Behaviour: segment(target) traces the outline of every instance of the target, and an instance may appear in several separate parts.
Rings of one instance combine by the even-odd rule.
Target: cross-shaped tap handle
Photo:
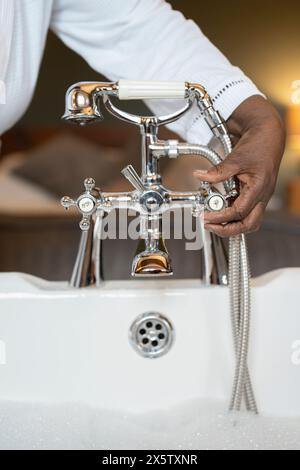
[[[216,188],[212,186],[207,182],[201,182],[200,187],[200,191],[202,195],[204,198],[204,204],[206,209],[210,212],[218,212],[222,210],[226,207],[226,197],[221,194]]]
[[[88,231],[90,227],[90,220],[92,215],[96,212],[97,208],[97,200],[92,193],[96,185],[95,180],[91,178],[87,178],[84,182],[85,192],[76,200],[66,196],[61,199],[61,205],[67,210],[71,207],[76,206],[79,211],[83,216],[81,221],[79,225],[82,231]]]

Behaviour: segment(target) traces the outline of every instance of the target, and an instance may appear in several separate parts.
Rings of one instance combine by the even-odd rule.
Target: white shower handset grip
[[[186,96],[186,86],[185,82],[163,81],[139,81],[125,80],[121,79],[118,83],[118,95],[120,100],[124,100],[167,99],[184,99]]]

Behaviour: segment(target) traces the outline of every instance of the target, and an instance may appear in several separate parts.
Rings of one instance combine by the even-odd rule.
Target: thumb
[[[218,183],[223,182],[227,180],[232,177],[236,176],[240,172],[240,167],[235,158],[234,159],[232,154],[226,158],[223,162],[216,166],[211,167],[209,170],[197,170],[193,173],[194,177],[202,181],[205,181],[209,183]]]

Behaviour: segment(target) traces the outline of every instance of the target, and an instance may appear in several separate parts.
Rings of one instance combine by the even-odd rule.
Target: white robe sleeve
[[[216,108],[226,120],[240,104],[250,96],[261,94],[251,80],[238,68],[232,65],[224,56],[204,35],[194,22],[186,19],[180,12],[173,10],[171,6],[163,0],[54,0],[51,27],[64,43],[83,57],[93,69],[113,80],[123,79],[144,80],[180,80],[200,83],[205,86],[212,97]],[[211,133],[196,107],[182,119],[170,125],[171,129],[190,142],[206,144],[210,139]],[[147,101],[147,104],[155,114],[167,114],[182,106],[179,101]],[[82,77],[82,80],[92,80],[94,77]]]

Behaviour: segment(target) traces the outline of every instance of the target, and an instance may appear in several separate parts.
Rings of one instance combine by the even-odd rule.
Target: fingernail
[[[194,174],[203,174],[204,175],[208,173],[208,170],[196,170],[195,169]]]

